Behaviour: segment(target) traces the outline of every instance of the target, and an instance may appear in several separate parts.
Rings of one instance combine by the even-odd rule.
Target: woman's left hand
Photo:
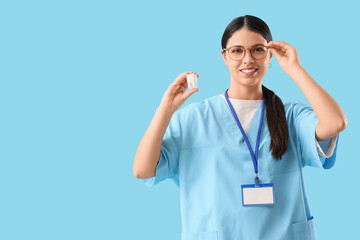
[[[271,41],[264,46],[268,47],[270,52],[275,56],[283,70],[287,73],[292,69],[299,67],[301,67],[300,60],[296,49],[290,45],[286,42],[282,41]]]

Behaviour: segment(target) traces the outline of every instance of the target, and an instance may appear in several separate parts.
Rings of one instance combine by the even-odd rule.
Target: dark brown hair
[[[271,142],[269,147],[269,151],[272,151],[273,158],[277,159],[281,159],[282,155],[287,151],[288,145],[288,138],[289,136],[288,129],[283,102],[281,100],[274,92],[262,85],[262,89],[264,96],[265,102],[267,123],[271,138]],[[272,41],[272,36],[269,28],[265,22],[259,18],[249,15],[244,15],[246,16],[241,16],[232,20],[226,28],[223,34],[221,42],[222,49],[225,49],[228,41],[231,37],[235,31],[242,29],[244,27],[251,31],[261,34],[266,40],[268,42]]]

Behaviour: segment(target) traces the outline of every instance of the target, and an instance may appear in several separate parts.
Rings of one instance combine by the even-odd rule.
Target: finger
[[[173,83],[174,85],[178,85],[183,83],[186,78],[186,75],[194,73],[197,74],[198,78],[200,76],[196,73],[192,71],[188,71],[190,72],[185,72],[179,75],[178,76]]]
[[[184,81],[181,86],[184,87],[185,87],[186,90],[188,87],[188,82],[186,81]]]
[[[269,50],[271,51],[270,52],[274,54],[277,59],[280,59],[283,55],[284,54],[279,52],[281,51],[273,48]]]
[[[289,47],[290,46],[287,42],[283,41],[271,41],[267,44],[272,44],[278,46],[285,47]]]
[[[284,52],[288,49],[285,48],[280,46],[276,46],[272,45],[271,46],[267,46],[267,47],[269,50],[272,49],[280,50]]]
[[[192,72],[185,72],[179,75],[178,76],[172,84],[175,85],[183,84],[181,83],[186,79],[186,75]]]
[[[193,93],[199,91],[198,88],[193,88],[184,93],[183,98],[184,96],[185,100],[190,97]]]
[[[180,88],[180,91],[185,92],[185,91],[187,88],[183,86]]]
[[[283,41],[272,41],[268,43],[267,46],[271,48],[271,47],[275,48],[279,48],[284,50],[285,51],[290,48],[292,47],[287,43]]]
[[[188,84],[187,81],[183,79],[182,82],[178,82],[178,84],[176,80],[169,86],[169,91],[173,93],[174,94],[179,91],[184,92],[186,92],[184,91],[188,88]]]

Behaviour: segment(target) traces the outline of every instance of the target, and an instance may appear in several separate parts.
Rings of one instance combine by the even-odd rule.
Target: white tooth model
[[[194,74],[190,74],[186,75],[188,86],[188,88],[197,88],[197,75],[193,73]]]

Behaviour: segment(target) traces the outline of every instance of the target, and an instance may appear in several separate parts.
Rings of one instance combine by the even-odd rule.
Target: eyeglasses
[[[228,48],[224,48],[223,50],[228,52],[229,57],[233,60],[237,61],[242,59],[245,56],[246,52],[247,49],[243,48],[245,47],[236,46],[235,46]],[[268,49],[266,46],[260,45],[256,45],[250,49],[250,53],[253,58],[258,60],[262,59],[266,57],[268,53]]]

